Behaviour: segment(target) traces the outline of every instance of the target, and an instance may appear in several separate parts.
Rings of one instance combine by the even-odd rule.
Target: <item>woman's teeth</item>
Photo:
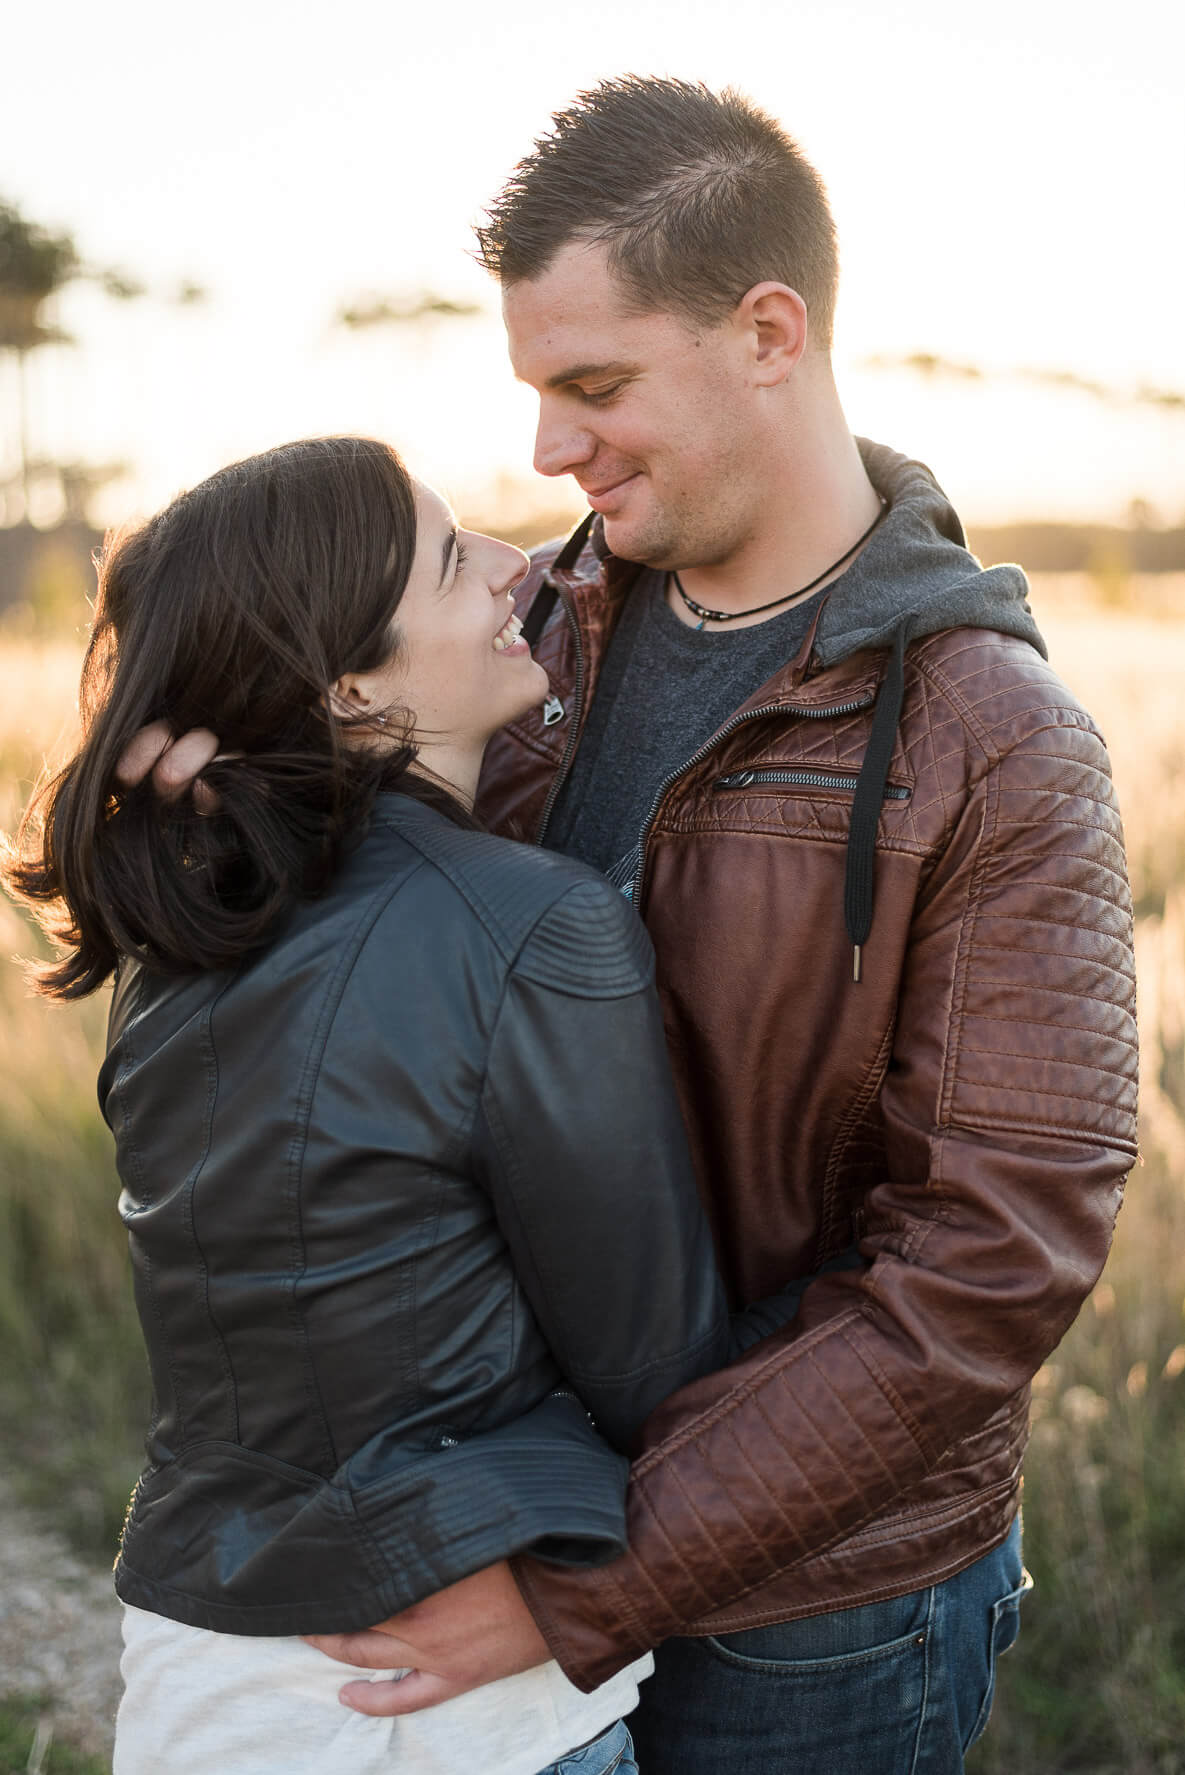
[[[518,639],[521,633],[523,624],[516,614],[512,614],[505,626],[494,638],[493,645],[496,651],[502,651],[514,644]]]

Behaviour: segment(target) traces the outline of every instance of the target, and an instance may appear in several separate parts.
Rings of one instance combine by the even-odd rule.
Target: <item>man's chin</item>
[[[653,528],[623,519],[604,517],[602,521],[605,542],[611,553],[618,559],[659,570],[666,570],[677,559],[668,536],[657,534]]]

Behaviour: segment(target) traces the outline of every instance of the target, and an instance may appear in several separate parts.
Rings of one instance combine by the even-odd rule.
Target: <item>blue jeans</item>
[[[539,1773],[539,1775],[638,1775],[638,1766],[634,1758],[632,1740],[624,1721],[619,1721],[591,1743],[571,1752]]]
[[[656,1651],[656,1674],[642,1685],[642,1703],[629,1718],[643,1775],[959,1775],[965,1752],[986,1727],[993,1696],[996,1660],[1018,1636],[1020,1599],[1030,1583],[1022,1565],[1019,1518],[1002,1545],[944,1583],[887,1601],[711,1638],[669,1640]]]

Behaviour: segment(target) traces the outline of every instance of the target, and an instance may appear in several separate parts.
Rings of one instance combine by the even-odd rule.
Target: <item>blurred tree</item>
[[[15,354],[17,370],[17,425],[21,483],[27,509],[29,486],[29,453],[27,361],[30,353],[49,344],[70,342],[69,337],[47,320],[46,309],[53,295],[80,272],[80,264],[75,244],[70,234],[55,234],[26,220],[15,207],[0,199],[0,349]]]
[[[71,234],[53,232],[26,219],[14,205],[0,198],[0,351],[14,354],[17,370],[17,439],[19,470],[15,485],[20,488],[22,513],[27,519],[34,474],[58,479],[67,521],[84,522],[86,501],[91,493],[126,471],[126,466],[35,463],[30,451],[27,360],[32,352],[52,344],[74,344],[74,339],[48,318],[53,298],[68,284],[81,279],[92,281],[111,301],[137,301],[149,293],[143,281],[123,268],[84,264]],[[184,279],[167,298],[178,306],[195,306],[207,300],[207,289],[192,279]]]
[[[436,319],[470,318],[483,312],[482,304],[452,299],[428,291],[403,297],[368,294],[342,306],[334,317],[335,323],[351,330],[361,330],[380,326],[413,324]]]
[[[1073,371],[1035,367],[985,370],[977,365],[957,361],[932,353],[921,351],[902,355],[876,353],[861,360],[862,367],[874,370],[903,370],[930,379],[941,377],[969,381],[1007,378],[1071,392],[1084,393],[1105,402],[1121,406],[1155,406],[1166,410],[1185,411],[1185,392],[1146,384],[1126,389],[1098,382]]]

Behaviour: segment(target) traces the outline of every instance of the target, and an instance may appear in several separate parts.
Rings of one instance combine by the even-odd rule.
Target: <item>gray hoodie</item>
[[[1000,631],[1030,643],[1046,658],[1046,649],[1029,607],[1027,581],[1020,567],[1009,564],[984,569],[969,552],[960,520],[928,468],[882,445],[858,439],[860,453],[873,486],[888,500],[891,509],[863,552],[847,570],[825,604],[814,647],[822,666],[831,666],[863,649],[890,646],[904,617],[910,617],[910,639],[961,626]]]

